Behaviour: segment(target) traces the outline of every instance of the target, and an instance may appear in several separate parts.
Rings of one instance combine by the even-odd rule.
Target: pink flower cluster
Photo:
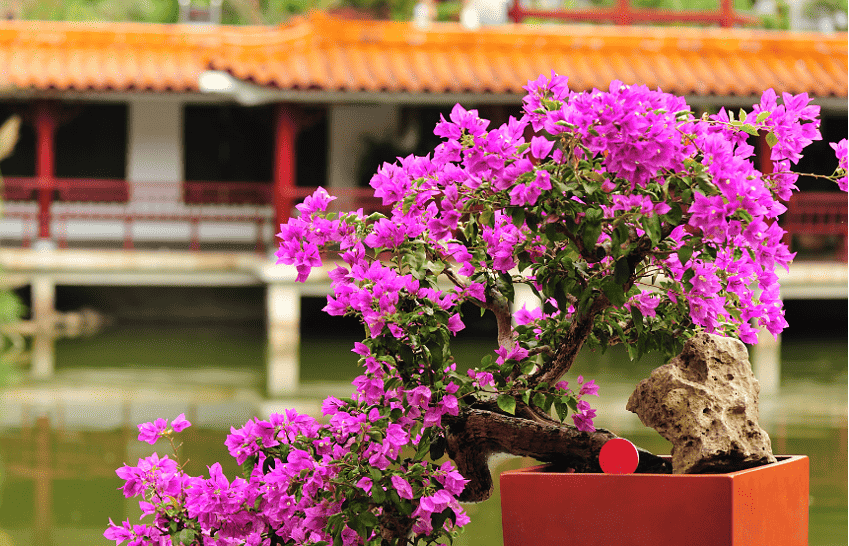
[[[138,440],[154,445],[159,438],[166,437],[173,433],[179,433],[191,424],[185,418],[185,414],[181,414],[170,423],[170,429],[168,420],[160,418],[155,421],[138,425],[139,433]]]
[[[140,503],[144,515],[154,514],[153,525],[115,525],[112,520],[104,536],[120,544],[126,541],[132,546],[171,545],[175,534],[192,537],[185,544],[221,545],[269,545],[273,543],[315,544],[339,536],[345,546],[361,545],[374,536],[374,529],[366,529],[361,520],[374,521],[381,516],[398,517],[399,509],[412,519],[411,532],[423,538],[455,532],[469,521],[457,499],[467,482],[448,461],[438,465],[424,461],[412,463],[401,457],[403,449],[424,434],[432,434],[417,419],[423,415],[438,429],[442,413],[458,414],[456,398],[445,397],[433,406],[431,390],[422,386],[406,391],[400,388],[386,395],[377,405],[365,406],[329,397],[322,407],[329,422],[325,424],[291,410],[281,414],[272,414],[267,420],[253,419],[239,429],[233,428],[225,443],[240,465],[251,464],[245,478],[226,479],[218,462],[209,467],[209,478],[186,476],[175,461],[155,454],[116,471],[125,482],[123,489],[126,498],[142,496]],[[382,409],[400,413],[395,423]],[[441,516],[438,529],[433,524],[435,516]],[[416,430],[419,437],[413,440],[409,431]],[[146,423],[143,428],[157,427],[157,423]],[[442,517],[447,510],[451,518]]]

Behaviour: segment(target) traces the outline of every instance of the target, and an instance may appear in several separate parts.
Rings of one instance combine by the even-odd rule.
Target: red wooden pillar
[[[51,204],[54,186],[55,148],[55,135],[57,124],[55,104],[44,101],[40,101],[35,104],[35,127],[37,144],[36,155],[36,174],[39,185],[38,199],[39,207],[39,239],[50,239]]]
[[[631,25],[632,21],[632,15],[631,11],[630,0],[619,0],[617,3],[617,23],[620,25]]]
[[[773,173],[774,168],[771,158],[771,148],[766,140],[766,131],[759,131],[757,150],[758,162],[758,168],[764,175]]]
[[[275,234],[281,225],[288,220],[293,201],[293,192],[296,185],[296,167],[295,144],[298,130],[295,110],[293,105],[281,103],[276,105],[275,114],[275,136],[274,181],[273,204],[275,212]]]
[[[514,23],[521,23],[523,19],[522,8],[520,4],[520,0],[513,0],[512,4],[508,11],[508,18]]]
[[[720,17],[720,26],[724,28],[729,28],[733,26],[734,18],[734,11],[733,7],[732,0],[721,0]]]

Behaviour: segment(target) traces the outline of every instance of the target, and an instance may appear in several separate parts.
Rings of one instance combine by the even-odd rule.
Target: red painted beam
[[[39,239],[50,239],[50,214],[55,172],[55,135],[57,124],[55,104],[44,101],[40,101],[35,104],[35,125],[37,145],[36,152],[36,174],[39,184]]]

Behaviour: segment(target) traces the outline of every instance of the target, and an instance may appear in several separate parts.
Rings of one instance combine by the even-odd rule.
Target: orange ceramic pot
[[[726,474],[627,474],[621,475],[565,473],[552,472],[541,466],[505,472],[500,476],[504,546],[548,545],[567,546],[808,546],[809,461],[807,456],[777,456],[777,463]]]

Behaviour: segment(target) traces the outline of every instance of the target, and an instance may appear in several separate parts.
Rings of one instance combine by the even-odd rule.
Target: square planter
[[[627,474],[623,475],[563,473],[549,471],[547,465],[505,472],[500,477],[504,546],[540,545],[581,546],[808,546],[809,461],[807,456],[777,456],[777,463],[725,474]]]

